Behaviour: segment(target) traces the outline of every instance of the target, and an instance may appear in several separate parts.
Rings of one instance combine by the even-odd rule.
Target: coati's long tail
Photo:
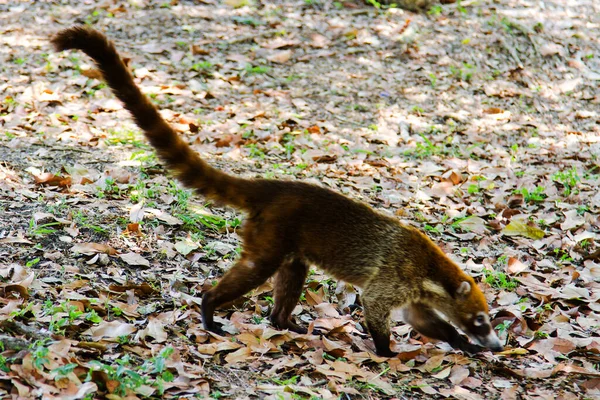
[[[230,205],[236,208],[249,211],[251,207],[248,197],[252,191],[252,181],[228,175],[210,166],[186,143],[162,117],[157,109],[136,85],[131,74],[111,41],[98,31],[82,26],[76,26],[58,32],[51,40],[57,51],[79,49],[93,59],[108,85],[125,106],[166,165],[186,187],[194,189],[200,194],[219,203]]]

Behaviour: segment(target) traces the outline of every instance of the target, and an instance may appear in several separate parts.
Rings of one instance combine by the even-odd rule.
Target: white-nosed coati
[[[291,314],[299,299],[310,265],[314,264],[337,278],[362,288],[362,302],[367,326],[373,338],[377,354],[388,357],[397,354],[390,350],[389,314],[393,308],[403,307],[406,321],[422,334],[432,338],[446,341],[454,347],[472,353],[482,350],[479,345],[500,351],[502,347],[489,321],[487,303],[478,286],[427,237],[417,229],[400,224],[396,219],[379,213],[367,206],[328,189],[300,182],[258,179],[245,179],[229,175],[210,166],[179,137],[146,96],[142,94],[112,43],[101,33],[86,27],[74,27],[60,31],[51,40],[57,50],[80,49],[94,60],[108,85],[132,115],[162,160],[184,185],[209,199],[241,210],[247,214],[242,231],[243,248],[241,256],[215,287],[204,293],[202,303],[203,324],[207,330],[218,331],[213,315],[216,308],[245,294],[275,275],[274,296],[275,302],[270,321],[277,327],[300,333],[307,331],[292,321]],[[471,344],[450,324],[443,320],[439,311],[480,345]]]

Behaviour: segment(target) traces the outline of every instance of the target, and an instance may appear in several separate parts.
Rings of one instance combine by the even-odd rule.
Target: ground
[[[600,397],[600,252],[596,241],[599,232],[600,78],[600,4],[594,0],[536,2],[525,0],[467,1],[432,8],[423,15],[351,1],[300,0],[102,1],[0,1],[0,340],[0,397],[53,399],[106,398],[326,398],[591,399]],[[394,348],[401,353],[394,359],[377,358],[364,327],[356,290],[315,270],[308,278],[307,290],[295,312],[296,320],[328,333],[322,337],[274,330],[266,319],[272,302],[270,282],[217,314],[227,333],[223,337],[203,331],[199,311],[202,291],[213,285],[240,251],[236,231],[245,216],[190,195],[164,170],[143,137],[81,52],[53,53],[47,40],[53,32],[80,22],[91,25],[114,39],[140,85],[197,152],[224,171],[246,177],[305,180],[334,189],[422,229],[479,282],[486,295],[495,328],[507,346],[505,352],[469,356],[418,335],[400,321],[394,322]]]

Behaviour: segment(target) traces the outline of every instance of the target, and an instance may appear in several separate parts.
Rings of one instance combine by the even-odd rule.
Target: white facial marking
[[[476,317],[473,323],[474,323],[475,326],[481,326],[485,324],[489,324],[489,319],[488,315],[484,312],[479,312]]]

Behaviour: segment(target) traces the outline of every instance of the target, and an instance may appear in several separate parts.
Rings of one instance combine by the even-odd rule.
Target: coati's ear
[[[463,281],[457,289],[456,294],[458,298],[466,298],[469,294],[471,290],[471,285],[468,281]]]

